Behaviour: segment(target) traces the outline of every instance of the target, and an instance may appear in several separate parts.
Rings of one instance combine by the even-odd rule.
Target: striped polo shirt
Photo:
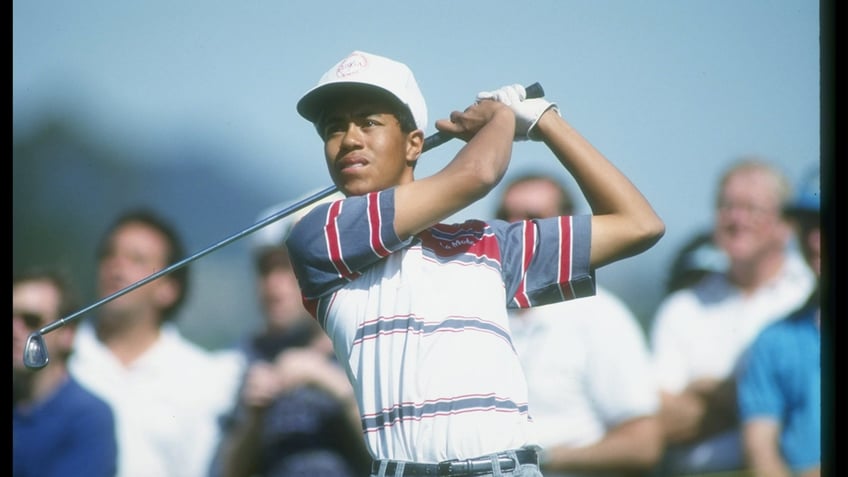
[[[314,208],[295,225],[287,241],[306,307],[332,339],[338,360],[344,365],[355,390],[367,443],[374,458],[422,462],[471,457],[535,444],[525,380],[509,331],[507,309],[541,305],[594,294],[594,275],[589,266],[591,216],[581,215],[511,223],[495,220],[436,225],[402,242],[394,231],[394,188],[322,204]]]

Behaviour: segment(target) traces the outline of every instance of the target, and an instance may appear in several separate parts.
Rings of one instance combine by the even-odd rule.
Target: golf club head
[[[34,369],[40,369],[46,366],[49,360],[49,357],[42,333],[37,330],[29,335],[26,342],[23,357],[23,361],[26,367]]]

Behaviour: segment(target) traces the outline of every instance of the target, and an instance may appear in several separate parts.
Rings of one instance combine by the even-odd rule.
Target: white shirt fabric
[[[115,411],[119,454],[118,477],[198,477],[205,476],[219,438],[219,417],[231,408],[235,400],[240,363],[233,354],[213,354],[185,339],[173,324],[163,324],[159,340],[129,367],[123,366],[97,338],[93,326],[87,322],[79,325],[74,352],[69,363],[70,371],[82,383],[109,403]]]
[[[538,307],[510,312],[510,323],[516,348],[527,378],[530,412],[539,442],[543,449],[555,445],[582,447],[596,443],[612,428],[628,420],[656,413],[659,407],[659,396],[651,372],[647,340],[636,318],[621,300],[605,289],[598,287],[596,296]],[[586,474],[574,473],[553,473],[546,471],[546,477],[576,477]]]
[[[680,290],[668,296],[659,306],[650,335],[655,371],[660,388],[670,393],[679,393],[692,381],[705,377],[723,379],[734,375],[742,355],[760,331],[766,326],[804,304],[814,287],[815,279],[809,268],[797,253],[791,252],[778,276],[751,295],[746,296],[721,274],[710,275],[693,287]],[[675,450],[673,458],[681,472],[694,473],[739,469],[744,465],[739,430],[732,430],[690,446]]]

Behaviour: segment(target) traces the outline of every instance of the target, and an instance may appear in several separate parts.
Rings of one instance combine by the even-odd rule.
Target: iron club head
[[[23,361],[26,367],[34,369],[40,369],[46,366],[49,360],[49,357],[42,333],[40,331],[32,332],[27,339],[23,355]]]

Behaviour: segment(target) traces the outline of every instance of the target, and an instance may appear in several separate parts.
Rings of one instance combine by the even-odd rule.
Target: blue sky
[[[108,1],[46,2],[13,0],[13,81],[14,133],[23,133],[46,111],[62,107],[82,111],[89,127],[115,140],[134,142],[150,151],[191,138],[231,151],[232,162],[203,165],[225,169],[230,178],[273,191],[278,177],[296,175],[302,188],[278,193],[282,202],[331,184],[323,164],[320,141],[311,126],[296,114],[294,104],[330,66],[354,49],[363,50],[399,59],[411,66],[428,102],[430,134],[434,121],[470,104],[477,92],[507,84],[540,82],[565,117],[643,190],[667,224],[668,234],[655,249],[601,271],[599,276],[627,298],[645,294],[630,285],[636,275],[659,279],[676,247],[712,219],[712,200],[718,175],[731,159],[746,153],[772,158],[795,180],[820,159],[819,3],[799,0],[600,0],[363,2],[307,1]],[[532,169],[568,176],[540,143],[517,143],[508,177]],[[427,176],[446,164],[461,145],[454,140],[425,154],[417,176]],[[495,211],[493,194],[454,217],[488,217]]]

